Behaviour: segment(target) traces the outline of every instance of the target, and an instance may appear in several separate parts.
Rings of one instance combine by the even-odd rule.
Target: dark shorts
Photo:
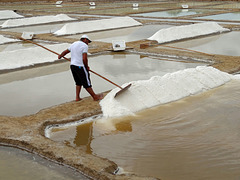
[[[73,77],[76,85],[80,86],[84,86],[82,87],[87,88],[92,87],[90,79],[90,75],[86,68],[84,67],[71,65],[70,67],[72,72]]]

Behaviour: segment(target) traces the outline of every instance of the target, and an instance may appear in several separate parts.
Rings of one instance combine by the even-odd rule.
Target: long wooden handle
[[[113,84],[121,89],[124,89],[122,87],[118,85],[106,78],[95,72],[91,70],[88,70],[91,72],[102,78],[107,81]]]
[[[27,42],[34,44],[43,48],[57,55],[61,55],[60,54],[54,51],[50,50],[50,49],[43,46],[39,44],[34,42],[21,37],[18,38],[20,39]],[[120,89],[124,89],[122,87],[113,82],[99,74],[91,70],[88,70],[91,72],[102,78],[107,81],[120,88]],[[69,58],[63,57],[65,60],[71,61]]]

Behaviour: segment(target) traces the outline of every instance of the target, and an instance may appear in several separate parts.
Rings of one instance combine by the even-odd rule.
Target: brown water
[[[158,177],[164,179],[225,179],[240,179],[240,146],[239,139],[240,135],[239,131],[240,125],[240,100],[240,88],[239,81],[232,81],[227,84],[220,87],[198,95],[186,98],[182,100],[143,111],[134,116],[121,118],[109,119],[99,119],[76,127],[74,126],[57,129],[53,129],[50,135],[51,139],[58,141],[65,141],[66,144],[83,148],[89,153],[109,159],[115,162],[127,172],[132,172],[141,175]]]

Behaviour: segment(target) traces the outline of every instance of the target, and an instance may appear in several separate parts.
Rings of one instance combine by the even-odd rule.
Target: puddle
[[[135,16],[152,17],[164,17],[168,18],[173,17],[188,16],[189,15],[201,14],[211,12],[215,10],[198,9],[179,9],[175,10],[163,11],[147,13],[143,13],[132,15]]]
[[[14,148],[0,146],[0,179],[11,180],[16,180],[14,179],[23,180],[31,179],[38,180],[48,179],[69,180],[87,180],[88,178],[77,172],[66,167],[58,165],[52,162],[46,160],[36,155],[31,154]]]
[[[236,21],[240,21],[240,12],[232,12],[234,13],[230,13],[220,14],[208,16],[198,17],[195,19],[206,19],[217,20],[221,20]]]
[[[211,54],[227,55],[232,56],[240,56],[240,50],[239,52],[240,42],[240,32],[238,31],[233,31],[231,32],[225,33],[217,35],[213,35],[208,37],[199,38],[197,39],[187,40],[183,42],[173,43],[167,45],[171,46],[189,49],[198,51]]]
[[[239,119],[240,114],[239,109],[240,88],[239,81],[235,80],[228,83],[220,87],[198,95],[186,98],[176,102],[160,106],[140,112],[135,116],[130,116],[112,119],[95,119],[82,125],[55,129],[50,134],[50,138],[56,141],[63,141],[67,144],[72,146],[85,148],[86,152],[105,158],[109,159],[117,163],[125,172],[129,172],[144,176],[152,176],[164,179],[235,179],[240,178],[240,168],[239,153],[240,148],[239,139],[239,130],[240,126]]]
[[[60,64],[42,67],[0,75],[0,94],[1,103],[0,114],[5,115],[20,116],[35,113],[44,108],[67,102],[74,100],[75,94],[75,87],[69,67],[69,63],[68,62]],[[151,77],[156,75],[160,76],[169,72],[173,72],[184,69],[194,67],[205,64],[203,63],[196,63],[192,62],[185,63],[180,60],[182,59],[172,59],[168,58],[166,59],[155,57],[142,56],[137,54],[116,53],[101,56],[89,57],[89,65],[91,69],[120,85],[131,81],[148,79]],[[96,93],[104,92],[111,89],[116,88],[113,85],[93,74],[91,74],[91,78],[94,89]],[[83,88],[82,97],[89,96]],[[48,70],[44,68],[52,67]],[[53,72],[52,69],[56,69]]]
[[[161,29],[166,28],[173,27],[170,25],[143,25],[145,26],[132,27],[128,28],[124,28],[115,30],[103,31],[100,32],[88,33],[89,37],[91,37],[92,40],[97,41],[112,43],[112,40],[125,40],[125,42],[137,41],[138,40],[146,39],[148,38]],[[79,38],[83,35],[72,35],[70,36],[66,36],[69,38],[74,38],[81,39]]]

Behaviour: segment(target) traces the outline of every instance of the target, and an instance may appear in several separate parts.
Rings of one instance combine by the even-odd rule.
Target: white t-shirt
[[[68,49],[71,53],[71,65],[80,66],[84,66],[83,61],[83,53],[87,53],[88,51],[88,45],[85,43],[81,41],[77,41],[73,43]]]

